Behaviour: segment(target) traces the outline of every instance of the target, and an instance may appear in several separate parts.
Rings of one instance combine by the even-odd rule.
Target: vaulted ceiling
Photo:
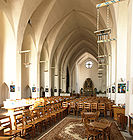
[[[80,57],[87,53],[90,54],[96,58],[98,54],[97,55],[98,50],[97,43],[97,38],[94,33],[96,30],[96,4],[105,1],[103,0],[18,0],[20,1],[14,0],[4,0],[0,6],[4,10],[8,17],[14,31],[14,33],[17,38],[17,44],[18,48],[21,48],[24,37],[27,30],[31,35],[37,49],[39,58],[41,54],[42,48],[46,48],[51,64],[56,62],[60,67],[62,62],[69,64],[71,66],[77,62]],[[106,9],[102,9],[100,15],[100,28],[106,28],[105,25]],[[110,18],[110,23],[112,23],[112,18]],[[101,54],[103,52],[101,48],[100,50]],[[29,20],[29,25],[28,23]]]

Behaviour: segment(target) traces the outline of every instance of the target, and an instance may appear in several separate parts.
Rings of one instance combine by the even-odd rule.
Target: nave
[[[18,137],[23,139],[36,138],[40,137],[43,133],[47,132],[58,123],[62,122],[66,124],[66,128],[75,127],[72,129],[80,133],[76,126],[81,126],[82,130],[87,133],[86,137],[106,138],[113,137],[112,133],[109,133],[111,128],[118,128],[110,123],[110,120],[115,121],[118,125],[120,130],[128,132],[127,134],[132,140],[133,130],[133,54],[133,39],[133,0],[0,0],[0,87],[0,119],[7,119],[12,134],[6,133],[6,129],[2,121],[0,123],[0,135],[11,135],[11,137]],[[109,120],[103,120],[108,123],[105,125],[107,129],[107,133],[103,134],[103,129],[98,130],[94,126],[90,126],[90,122],[94,122],[94,120],[90,121],[86,117],[86,111],[90,116],[94,115],[99,127],[100,120],[104,118]],[[81,119],[81,123],[77,122],[77,124],[68,126],[64,121],[69,122],[69,117],[74,118],[71,120]],[[17,131],[17,124],[20,120],[21,129]],[[93,128],[97,130],[90,134],[88,130]],[[63,134],[65,127],[65,125],[62,129]],[[81,102],[80,107],[77,102]],[[17,118],[21,119],[15,122]],[[78,137],[76,133],[74,137]],[[96,108],[92,109],[94,105]],[[117,130],[117,132],[122,136]]]

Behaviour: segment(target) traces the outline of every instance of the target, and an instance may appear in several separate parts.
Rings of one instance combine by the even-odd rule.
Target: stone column
[[[54,96],[58,96],[59,88],[59,82],[58,78],[59,78],[58,74],[57,69],[55,69],[54,82]]]
[[[50,97],[51,96],[51,92],[49,86],[49,71],[47,70],[46,69],[44,73],[45,77],[45,97]]]

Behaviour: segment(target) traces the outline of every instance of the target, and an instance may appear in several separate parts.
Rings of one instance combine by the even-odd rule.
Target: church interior
[[[131,0],[18,0],[0,0],[0,87],[0,140],[21,140],[25,139],[44,140],[127,140],[133,140],[133,64],[133,49],[133,31],[133,1]]]

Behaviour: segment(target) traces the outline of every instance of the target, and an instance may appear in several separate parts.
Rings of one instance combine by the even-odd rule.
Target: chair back
[[[91,103],[91,109],[92,113],[93,111],[97,111],[97,103]]]
[[[63,102],[62,105],[63,108],[67,108],[68,106],[68,102]]]
[[[22,113],[17,113],[19,114],[15,114],[14,117],[15,122],[14,123],[16,131],[19,126],[23,126],[24,125],[24,121]]]
[[[98,103],[98,110],[105,110],[105,103]]]
[[[24,121],[26,124],[32,123],[33,120],[32,115],[30,110],[28,110],[23,113]]]
[[[45,107],[41,107],[40,109],[39,107],[39,118],[43,118],[44,117],[44,113]]]
[[[12,129],[11,120],[10,116],[3,116],[5,117],[1,117],[0,120],[0,127],[3,127],[5,132],[10,129],[11,131]]]
[[[36,109],[32,110],[31,115],[33,121],[34,119],[34,121],[38,119],[40,115],[39,114],[39,109]]]
[[[84,103],[84,110],[87,111],[85,110],[90,111],[91,109],[91,104],[89,103]]]
[[[84,104],[82,102],[78,102],[80,103],[77,103],[77,109],[83,109],[84,108]]]
[[[70,102],[70,108],[75,108],[75,102]]]

